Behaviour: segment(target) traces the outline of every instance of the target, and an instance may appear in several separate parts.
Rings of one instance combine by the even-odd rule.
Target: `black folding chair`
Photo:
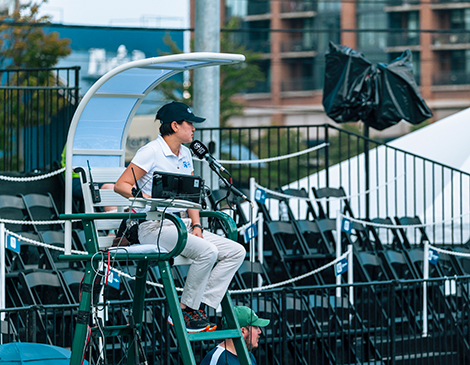
[[[419,225],[419,227],[413,228],[413,239],[414,237],[413,243],[409,238],[407,233],[407,229],[403,227],[398,228],[402,237],[403,247],[407,251],[418,244],[422,249],[424,246],[424,242],[427,241],[431,243],[426,233],[425,228],[422,224],[421,219],[417,216],[412,217],[406,216],[404,217],[395,217],[396,224],[400,226],[413,225]]]
[[[50,193],[44,194],[40,194],[33,193],[25,195],[21,194],[21,196],[25,204],[29,219],[33,221],[53,221],[59,219],[59,213],[53,199],[52,195]],[[59,223],[51,224],[34,224],[33,226],[36,232],[47,230],[64,230],[64,225]]]
[[[318,213],[319,218],[330,218],[330,209],[328,199],[325,203],[324,207],[319,199],[327,198],[325,199],[336,198],[341,200],[343,208],[341,210],[342,214],[347,214],[354,218],[355,216],[346,195],[345,191],[343,187],[335,188],[328,187],[322,188],[318,188],[312,187],[312,191],[315,198],[316,198],[318,209],[319,215]]]
[[[369,233],[369,237],[372,236],[372,244],[375,250],[379,251],[383,251],[387,248],[398,249],[402,249],[404,248],[398,232],[398,228],[386,228],[378,227],[371,225],[366,225],[366,228]],[[387,217],[388,218],[379,218],[367,219],[372,223],[389,226],[395,225],[391,218]],[[382,237],[385,236],[385,242]]]

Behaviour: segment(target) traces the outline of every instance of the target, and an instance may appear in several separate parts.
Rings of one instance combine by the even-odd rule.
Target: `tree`
[[[246,49],[242,40],[235,40],[234,32],[226,31],[222,33],[220,46],[221,52],[243,54],[246,59],[244,63],[224,66],[220,68],[220,127],[226,126],[229,118],[235,115],[242,115],[244,106],[243,103],[235,101],[233,96],[252,87],[258,82],[264,80],[264,75],[257,64],[261,54]],[[192,105],[192,84],[190,80],[187,84],[178,83],[174,80],[167,80],[158,87],[162,92],[167,100],[176,100]],[[168,34],[163,41],[169,46],[171,54],[183,53],[182,52]],[[227,23],[226,30],[236,30],[241,22],[238,18],[233,18]]]
[[[38,12],[41,5],[48,0],[41,0],[39,4],[31,3],[27,4],[16,10],[13,14],[0,16],[0,68],[50,68],[57,64],[59,59],[68,55],[71,53],[69,39],[59,39],[59,35],[57,32],[45,33],[41,24],[50,22],[50,16],[43,16],[39,17]]]
[[[15,10],[13,14],[0,16],[0,68],[9,70],[0,73],[0,80],[4,88],[0,102],[0,150],[4,153],[0,163],[0,169],[7,170],[21,169],[21,153],[20,149],[22,139],[24,145],[34,141],[38,146],[44,137],[38,131],[40,127],[46,130],[50,127],[51,121],[55,118],[68,127],[69,119],[65,120],[59,117],[60,111],[72,107],[72,101],[66,93],[61,93],[60,80],[57,73],[49,69],[56,65],[59,59],[70,54],[69,39],[59,39],[58,32],[45,33],[43,27],[44,23],[48,23],[51,17],[45,16],[39,17],[38,12],[41,5],[46,1],[42,0],[38,3],[30,3]],[[30,71],[26,70],[31,68],[40,70]]]

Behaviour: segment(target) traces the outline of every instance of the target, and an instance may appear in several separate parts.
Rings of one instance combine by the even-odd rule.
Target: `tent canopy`
[[[197,68],[235,63],[244,61],[244,55],[209,53],[188,53],[175,55],[151,58],[128,63],[112,70],[99,79],[88,91],[80,103],[73,117],[68,136],[66,162],[66,166],[87,166],[88,160],[91,166],[107,167],[124,166],[125,148],[128,130],[131,122],[138,108],[147,95],[163,81],[180,72]]]

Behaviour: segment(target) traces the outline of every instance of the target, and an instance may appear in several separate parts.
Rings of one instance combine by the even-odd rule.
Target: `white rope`
[[[32,221],[18,220],[14,220],[4,219],[0,218],[0,223],[12,224],[25,225],[42,225],[59,224],[63,224],[67,221],[64,220],[60,220],[42,221]],[[81,220],[72,220],[72,222],[78,222]]]
[[[442,253],[449,254],[447,255],[466,257],[470,257],[470,253],[466,253],[451,251],[436,247],[429,244],[429,248],[431,248],[436,251]]]
[[[50,177],[57,175],[64,172],[65,171],[65,167],[64,167],[60,169],[46,174],[30,177],[16,177],[4,176],[0,175],[0,180],[10,181],[17,182],[27,182],[36,181],[49,178]]]
[[[353,218],[342,213],[338,213],[343,217],[353,222],[356,222],[361,224],[375,227],[380,228],[387,228],[391,229],[402,228],[423,228],[431,226],[440,225],[447,223],[450,223],[461,218],[470,214],[470,212],[466,212],[457,217],[451,218],[437,222],[425,223],[420,224],[400,225],[381,224]]]
[[[299,156],[300,155],[310,153],[310,152],[324,148],[330,144],[328,143],[323,143],[321,144],[304,150],[289,154],[286,155],[269,158],[254,160],[219,160],[220,163],[227,164],[254,164],[270,162],[277,161],[290,158]]]
[[[349,255],[351,251],[351,247],[349,247],[347,251],[342,255],[329,263],[328,263],[321,267],[312,271],[291,279],[277,283],[268,285],[261,287],[251,289],[234,290],[230,290],[229,293],[244,293],[259,292],[265,290],[271,289],[290,284],[297,281],[304,279],[317,273],[328,268],[328,267],[332,266],[343,259]]]
[[[65,252],[65,248],[62,248],[57,246],[51,245],[31,239],[21,236],[21,235],[11,231],[7,230],[5,230],[6,234],[8,234],[14,236],[20,240],[21,241],[28,242],[34,245],[46,248],[63,252]],[[70,251],[75,254],[86,255],[89,253],[87,252],[74,250]]]
[[[253,160],[218,160],[220,163],[227,164],[256,164],[277,161],[287,159],[312,152],[313,151],[321,149],[329,145],[329,143],[321,143],[323,144],[290,154],[269,158]],[[197,158],[193,155],[193,160],[203,162],[207,162],[206,160],[202,160]]]
[[[347,195],[343,197],[332,197],[318,198],[300,197],[292,195],[282,193],[266,188],[255,182],[255,187],[263,190],[275,196],[282,197],[280,198],[295,199],[309,201],[327,201],[339,199],[344,200],[348,200],[355,197],[362,196],[373,191],[378,190],[392,183],[398,179],[404,176],[404,174],[396,177],[390,181],[383,184],[370,189],[363,192],[352,195]]]
[[[238,228],[237,229],[238,232],[244,231],[248,228],[252,226],[252,225],[257,222],[261,219],[258,215],[252,222],[249,222],[242,226]]]
[[[351,247],[343,255],[331,262],[319,268],[307,273],[297,277],[281,282],[261,287],[250,289],[236,290],[232,290],[228,292],[232,293],[241,293],[258,292],[269,289],[275,288],[293,283],[313,275],[335,264],[339,261],[346,257],[350,253]],[[24,237],[16,233],[6,230],[4,231],[8,234],[17,237],[21,241],[29,242],[31,244],[46,248],[63,252],[65,252],[65,248],[58,247]],[[118,275],[134,280],[136,278],[120,270],[113,268],[113,269]],[[163,288],[163,284],[146,281],[146,284],[157,287]],[[83,255],[87,255],[88,252],[73,250],[71,252],[75,254]],[[183,288],[176,287],[176,290],[182,292]]]
[[[304,200],[306,201],[313,200],[308,197],[302,197],[285,194],[266,188],[262,186],[255,181],[254,186],[265,191],[272,195],[277,196],[282,198],[293,199]]]

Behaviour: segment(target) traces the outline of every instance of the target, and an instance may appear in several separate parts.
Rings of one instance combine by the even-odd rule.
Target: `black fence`
[[[285,365],[310,364],[466,364],[470,361],[469,300],[469,277],[431,278],[427,283],[428,296],[427,311],[427,331],[425,331],[423,309],[423,280],[418,280],[357,283],[352,286],[342,285],[339,295],[335,286],[294,287],[263,291],[259,293],[232,294],[233,303],[253,307],[260,317],[271,319],[270,325],[264,329],[258,349],[254,351],[258,364],[281,364]],[[46,343],[70,348],[76,319],[77,306],[64,305],[52,306],[43,305],[8,309],[2,312],[8,325],[2,329],[4,343],[16,341]],[[181,364],[175,333],[166,320],[169,313],[163,298],[149,298],[146,302],[142,335],[142,343],[149,364]],[[108,337],[105,342],[105,355],[109,364],[125,363],[128,347],[133,345],[134,338],[113,339]],[[126,323],[131,305],[130,301],[111,301],[98,311],[107,315],[107,323]],[[212,341],[192,343],[197,362],[218,343]],[[92,358],[96,359],[102,353],[94,335],[91,340]],[[219,325],[221,320],[220,314],[217,318]],[[351,288],[355,296],[349,295]]]
[[[79,100],[79,66],[70,68],[32,69],[23,69],[19,70],[9,69],[0,70],[0,170],[5,171],[31,172],[37,169],[50,168],[53,162],[59,160],[66,140],[70,123]]]
[[[356,218],[419,217],[426,226],[431,243],[457,245],[466,242],[470,236],[470,175],[457,169],[365,137],[359,134],[329,125],[312,126],[281,126],[213,129],[203,129],[195,131],[195,137],[210,147],[211,151],[222,160],[237,160],[243,162],[224,166],[232,173],[234,185],[248,190],[250,178],[254,178],[257,184],[267,189],[303,188],[312,195],[312,188],[343,187],[345,191]],[[213,173],[203,167],[203,163],[196,162],[196,169],[208,183]],[[327,202],[328,215],[335,216],[339,203]],[[247,163],[246,160],[269,159],[275,160],[268,162]],[[295,206],[300,214],[306,207],[300,203]],[[290,158],[285,157],[301,152]]]

